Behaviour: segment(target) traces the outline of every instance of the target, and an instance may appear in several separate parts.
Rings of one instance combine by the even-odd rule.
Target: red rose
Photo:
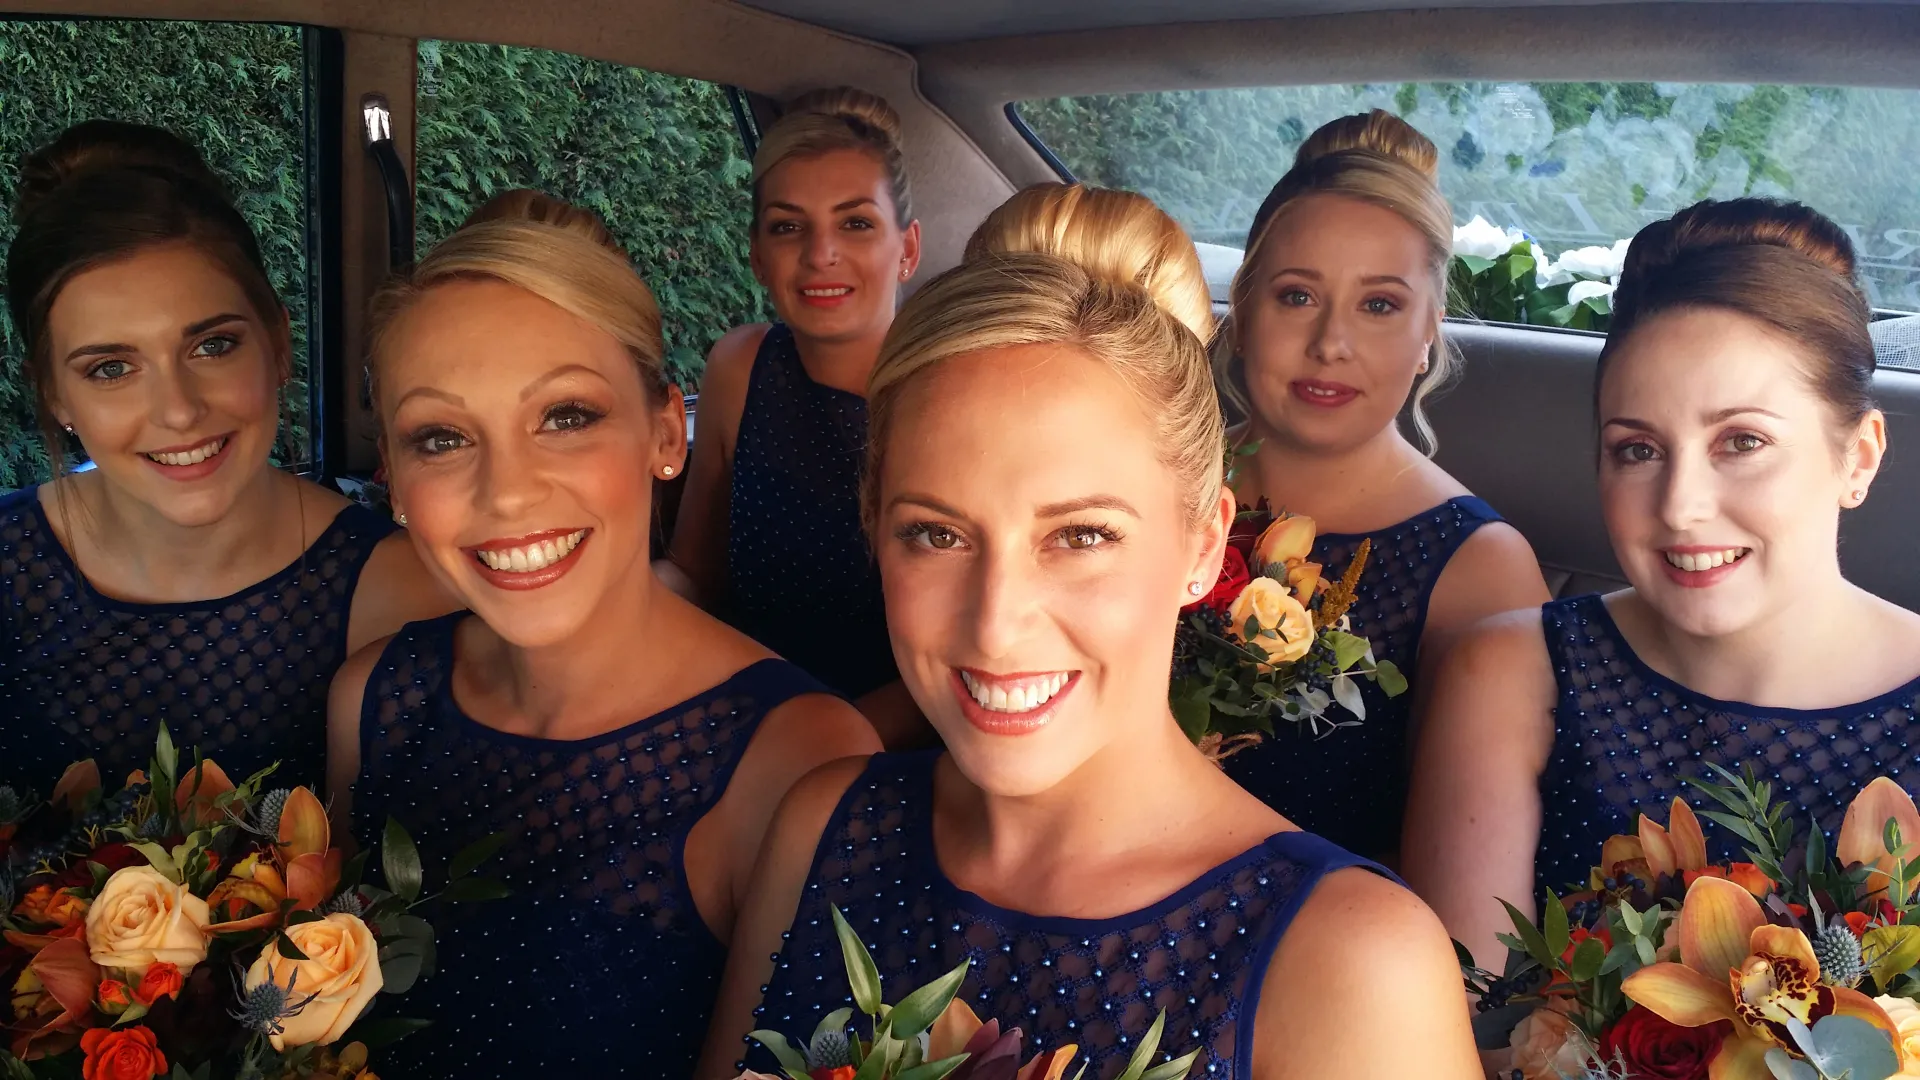
[[[1645,1007],[1634,1007],[1600,1037],[1600,1056],[1604,1061],[1613,1062],[1618,1054],[1629,1075],[1646,1080],[1706,1080],[1710,1063],[1731,1031],[1731,1023],[1727,1021],[1691,1028],[1672,1024]]]
[[[148,860],[128,843],[115,842],[106,844],[73,862],[51,880],[59,888],[90,887],[95,879],[87,863],[100,863],[109,874],[129,866],[146,864]]]
[[[154,1033],[145,1026],[114,1030],[99,1028],[88,1029],[82,1036],[81,1047],[84,1053],[83,1080],[145,1080],[166,1074],[169,1065],[158,1046]]]
[[[1244,556],[1233,547],[1226,548],[1219,580],[1207,594],[1183,609],[1189,611],[1204,607],[1211,607],[1224,616],[1240,593],[1250,581],[1250,573]]]

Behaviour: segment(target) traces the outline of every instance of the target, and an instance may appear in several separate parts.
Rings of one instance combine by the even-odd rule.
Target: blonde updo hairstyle
[[[906,385],[944,363],[989,349],[1058,343],[1078,348],[1109,366],[1131,388],[1156,428],[1162,461],[1182,480],[1189,523],[1199,528],[1213,512],[1222,492],[1224,427],[1206,352],[1214,325],[1205,279],[1195,247],[1180,227],[1149,199],[1129,192],[1047,182],[1025,189],[994,211],[969,240],[962,264],[938,276],[907,302],[889,332],[868,383],[869,457],[863,480],[863,517],[872,535],[878,511],[878,486],[897,402]]]
[[[784,114],[765,131],[754,157],[751,177],[754,220],[760,219],[762,182],[773,169],[790,160],[816,157],[836,151],[851,150],[868,154],[881,164],[889,183],[896,224],[903,229],[913,220],[910,187],[901,145],[901,125],[897,113],[884,98],[855,88],[841,87],[809,91],[793,101]]]
[[[652,405],[665,405],[669,394],[661,314],[655,298],[601,221],[590,212],[539,192],[516,189],[494,197],[407,273],[389,282],[373,299],[368,352],[368,380],[377,407],[380,364],[395,327],[426,292],[455,281],[497,281],[520,288],[558,307],[615,338],[631,357]]]
[[[1231,283],[1231,311],[1237,314],[1252,298],[1259,259],[1275,221],[1309,195],[1336,195],[1379,207],[1397,214],[1419,233],[1428,247],[1428,265],[1434,298],[1443,316],[1448,296],[1448,266],[1452,255],[1453,211],[1437,187],[1438,153],[1433,143],[1401,118],[1377,109],[1333,120],[1312,133],[1296,153],[1294,164],[1275,186],[1255,214],[1242,265]],[[1437,448],[1437,440],[1423,407],[1427,399],[1457,376],[1459,360],[1436,325],[1425,374],[1417,376],[1409,410],[1419,441],[1430,456]],[[1252,414],[1239,354],[1238,319],[1231,314],[1215,349],[1216,374],[1223,394],[1243,413]]]

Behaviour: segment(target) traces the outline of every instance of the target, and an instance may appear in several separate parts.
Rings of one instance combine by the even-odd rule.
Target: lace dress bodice
[[[1201,1049],[1196,1076],[1251,1078],[1253,1020],[1267,966],[1289,922],[1321,877],[1344,867],[1370,864],[1307,832],[1278,833],[1146,909],[1109,919],[1038,917],[996,906],[946,879],[933,844],[933,771],[940,752],[877,755],[844,796],[822,837],[793,925],[786,934],[753,1026],[805,1038],[827,1012],[853,1004],[829,909],[837,905],[874,955],[889,1002],[945,973],[965,958],[973,962],[960,995],[980,1017],[1023,1029],[1028,1053],[1076,1043],[1091,1080],[1112,1080],[1163,1007],[1168,1014],[1161,1049],[1170,1058]],[[747,1060],[763,1071],[778,1071],[756,1046]]]
[[[1772,785],[1774,799],[1786,805],[1787,820],[1802,825],[1811,818],[1831,839],[1856,793],[1876,776],[1889,776],[1913,794],[1920,794],[1920,722],[1920,680],[1865,702],[1820,710],[1777,709],[1707,698],[1655,672],[1634,654],[1599,595],[1552,601],[1542,609],[1543,630],[1556,675],[1555,736],[1549,762],[1540,779],[1543,819],[1535,870],[1538,885],[1563,891],[1572,882],[1585,883],[1608,836],[1635,832],[1637,815],[1644,810],[1665,825],[1675,795],[1701,810],[1705,797],[1686,780],[1720,781],[1706,766],[1713,763],[1738,774],[1745,768]],[[1710,859],[1742,858],[1743,840],[1703,816]]]
[[[354,795],[354,832],[365,841],[379,836],[389,815],[415,837],[430,884],[460,849],[498,832],[510,838],[480,874],[502,880],[512,894],[502,901],[449,905],[437,917],[439,970],[398,1001],[398,1013],[435,1022],[382,1054],[383,1074],[477,1080],[552,1075],[662,1077],[690,1076],[709,1017],[726,953],[695,906],[682,862],[689,833],[721,797],[761,721],[771,710],[799,695],[824,691],[820,684],[784,660],[761,660],[681,704],[590,740],[560,741],[500,733],[468,717],[453,699],[450,680],[457,615],[408,626],[392,640],[369,679],[361,728],[362,764]]]
[[[1360,686],[1367,714],[1363,722],[1317,737],[1303,727],[1280,723],[1275,736],[1226,760],[1227,774],[1295,824],[1354,851],[1376,856],[1398,849],[1408,781],[1408,716],[1412,692],[1390,699],[1374,684],[1362,679]],[[1373,543],[1350,613],[1353,632],[1372,641],[1376,658],[1391,661],[1410,681],[1415,677],[1418,649],[1432,592],[1449,559],[1477,528],[1501,519],[1484,501],[1463,496],[1399,524],[1369,534],[1327,534],[1317,537],[1312,557],[1331,581],[1343,573],[1364,539]],[[1350,720],[1352,715],[1335,706],[1329,717]]]
[[[150,761],[158,731],[164,723],[177,746],[200,749],[237,782],[278,761],[275,785],[319,784],[323,773],[327,694],[332,676],[346,658],[350,608],[361,572],[377,544],[395,530],[392,523],[360,505],[348,505],[297,560],[271,577],[225,598],[176,603],[136,604],[104,596],[90,585],[49,525],[35,487],[0,496],[0,586],[6,590],[0,616],[0,783],[47,795],[66,767],[83,758],[95,759],[109,788]]]

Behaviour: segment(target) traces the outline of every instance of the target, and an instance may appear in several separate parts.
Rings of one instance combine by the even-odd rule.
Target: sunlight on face
[[[1836,443],[1831,410],[1806,381],[1804,361],[1787,341],[1750,318],[1720,310],[1692,310],[1660,315],[1639,327],[1611,360],[1600,391],[1601,447],[1600,487],[1609,535],[1624,572],[1644,599],[1681,632],[1702,637],[1730,634],[1785,612],[1805,596],[1808,582],[1834,573],[1839,509],[1851,482]]]
[[[1248,297],[1237,315],[1239,350],[1259,433],[1305,449],[1336,453],[1363,444],[1393,424],[1409,393],[1445,308],[1434,286],[1427,245],[1417,230],[1395,212],[1345,197],[1314,194],[1287,208],[1273,223],[1251,275]]]
[[[897,404],[880,476],[877,548],[895,654],[907,685],[970,780],[997,795],[1031,794],[1051,788],[1111,742],[1140,739],[1142,723],[1170,723],[1166,703],[1174,623],[1208,543],[1186,520],[1178,479],[1157,457],[1153,430],[1132,392],[1105,364],[1070,346],[999,348],[950,360],[907,386]]]
[[[873,155],[855,150],[839,150],[816,156],[786,159],[760,181],[760,219],[755,223],[751,256],[754,272],[769,292],[779,317],[801,335],[819,341],[847,340],[883,333],[893,318],[899,287],[918,262],[918,223],[900,228],[885,168]]]
[[[381,359],[381,398],[394,505],[407,515],[410,536],[434,575],[503,638],[527,648],[567,641],[588,624],[601,604],[632,602],[648,577],[653,462],[661,455],[661,426],[681,420],[678,395],[661,407],[649,402],[634,360],[613,337],[535,295],[503,282],[477,281],[436,285],[392,329]]]
[[[189,244],[169,244],[150,248],[75,275],[53,301],[48,324],[54,408],[61,422],[70,425],[109,485],[182,527],[220,521],[266,467],[278,426],[277,390],[287,373],[279,343],[279,311],[267,323],[222,264]]]

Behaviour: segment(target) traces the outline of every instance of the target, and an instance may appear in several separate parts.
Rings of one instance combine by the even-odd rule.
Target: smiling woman
[[[394,503],[428,569],[472,612],[412,625],[351,659],[334,686],[328,768],[335,813],[366,841],[392,817],[419,837],[430,864],[497,833],[508,899],[452,913],[443,923],[439,974],[406,1004],[436,1027],[399,1045],[396,1071],[423,1077],[523,1077],[565,1068],[584,1076],[689,1074],[750,866],[775,805],[798,776],[825,761],[878,748],[862,717],[813,679],[670,592],[648,566],[653,481],[678,467],[686,452],[680,393],[666,381],[659,311],[649,290],[592,215],[534,193],[508,192],[480,211],[379,299],[369,358]],[[474,994],[510,967],[525,995]]]
[[[1910,744],[1920,732],[1920,618],[1848,583],[1839,572],[1838,518],[1864,501],[1887,450],[1884,419],[1869,397],[1874,361],[1866,301],[1855,281],[1853,247],[1842,229],[1804,206],[1754,199],[1702,203],[1643,230],[1629,250],[1596,383],[1601,495],[1610,540],[1632,588],[1497,617],[1477,630],[1442,677],[1419,756],[1408,817],[1407,876],[1485,965],[1505,955],[1494,936],[1510,924],[1494,897],[1523,898],[1586,881],[1592,855],[1611,834],[1631,832],[1637,812],[1682,794],[1713,765],[1767,780],[1790,816],[1833,833],[1860,783],[1886,773],[1915,790]],[[1739,850],[1738,839],[1709,822],[1709,850]]]
[[[288,319],[268,281],[255,237],[191,146],[156,128],[96,121],[76,126],[23,163],[18,232],[7,257],[7,294],[53,462],[77,444],[96,468],[0,499],[0,581],[6,582],[0,679],[0,783],[46,794],[69,763],[91,756],[112,776],[146,762],[162,724],[181,740],[217,751],[223,766],[241,777],[279,760],[293,783],[316,780],[321,770],[326,682],[351,650],[409,619],[447,607],[390,525],[337,495],[269,467],[279,419],[279,392],[291,376]]]

